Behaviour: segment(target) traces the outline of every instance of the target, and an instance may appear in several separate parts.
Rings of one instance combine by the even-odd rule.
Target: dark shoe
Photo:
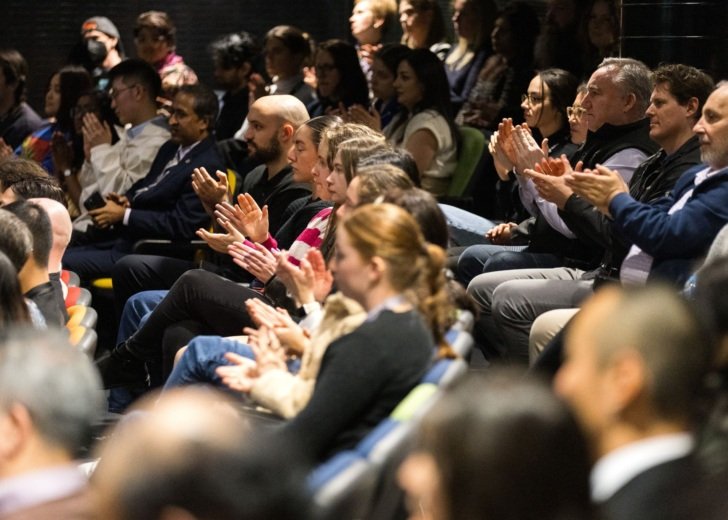
[[[148,377],[144,361],[140,360],[132,355],[126,348],[123,343],[98,358],[95,362],[96,366],[102,376],[103,386],[107,389],[120,387],[148,385]]]

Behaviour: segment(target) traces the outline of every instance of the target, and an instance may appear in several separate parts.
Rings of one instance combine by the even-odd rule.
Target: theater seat
[[[77,274],[72,271],[66,270],[62,270],[60,278],[67,286],[73,286],[75,287],[80,286],[80,278]]]
[[[82,305],[87,306],[91,304],[92,299],[91,294],[87,289],[76,286],[69,286],[67,295],[65,301],[66,308],[76,305]]]
[[[69,341],[72,346],[85,354],[91,359],[93,360],[95,354],[98,338],[96,331],[79,325],[69,330]]]
[[[79,325],[88,328],[95,328],[98,318],[97,312],[91,307],[80,305],[74,305],[66,309],[69,315],[69,319],[66,325],[69,330]]]

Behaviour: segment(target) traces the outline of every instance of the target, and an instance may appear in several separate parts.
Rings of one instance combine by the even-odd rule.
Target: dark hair
[[[376,150],[371,154],[361,158],[359,163],[359,167],[381,164],[390,164],[404,171],[416,187],[420,187],[420,173],[416,163],[411,153],[406,149],[399,147],[389,147],[378,150]]]
[[[28,308],[21,290],[17,272],[13,264],[4,252],[0,250],[0,301],[2,301],[0,308],[0,329],[13,324],[28,323],[30,319]]]
[[[356,104],[367,106],[369,102],[369,92],[366,78],[361,68],[355,47],[350,43],[337,39],[330,39],[319,44],[317,52],[325,51],[330,54],[339,73],[340,81],[335,90],[332,101],[336,102],[340,101],[347,107]]]
[[[406,61],[413,70],[422,88],[423,96],[422,100],[411,111],[416,114],[425,110],[433,110],[446,119],[451,132],[452,138],[459,149],[460,133],[455,123],[452,113],[452,106],[450,100],[450,88],[444,66],[438,57],[427,49],[410,49],[400,62]],[[399,117],[393,130],[407,121],[407,117]],[[403,106],[402,110],[405,114],[407,109]]]
[[[138,16],[135,23],[134,32],[135,39],[144,28],[150,29],[155,37],[164,39],[170,47],[174,47],[176,42],[176,28],[168,14],[165,12],[152,10],[143,13]]]
[[[446,39],[446,30],[444,18],[441,8],[436,0],[410,0],[410,3],[416,12],[432,11],[432,17],[425,44],[425,48],[428,48],[437,43],[441,42]]]
[[[417,188],[406,189],[406,190],[396,188],[388,191],[383,198],[383,202],[388,202],[401,207],[410,213],[419,224],[426,241],[439,246],[446,250],[449,243],[449,233],[446,219],[436,199],[430,192]]]
[[[694,117],[697,121],[701,116],[702,108],[708,97],[715,88],[715,84],[710,76],[694,67],[682,64],[661,64],[652,74],[653,83],[657,85],[662,83],[667,84],[669,92],[674,96],[681,105],[686,105],[691,98],[697,98],[698,102],[698,107]]]
[[[307,33],[294,26],[286,25],[280,25],[274,27],[267,32],[264,38],[264,45],[270,38],[277,38],[293,55],[297,55],[301,57],[302,63],[307,61],[311,54],[311,42]]]
[[[324,130],[336,126],[343,124],[343,120],[338,116],[325,115],[312,118],[303,124],[311,129],[311,137],[313,144],[317,147],[319,146]]]
[[[397,68],[400,62],[406,55],[410,49],[405,45],[397,43],[386,43],[374,55],[374,59],[379,59],[395,77],[397,73]]]
[[[508,5],[498,16],[497,19],[502,19],[506,21],[509,27],[514,48],[514,56],[511,61],[516,64],[526,64],[530,66],[533,61],[534,49],[535,43],[539,33],[539,22],[537,14],[531,6],[524,2],[516,2]]]
[[[471,48],[477,50],[490,45],[490,35],[492,31],[495,20],[498,15],[498,10],[497,6],[493,0],[465,0],[473,5],[475,16],[480,22],[477,27],[477,34]]]
[[[500,370],[493,373],[468,375],[440,400],[424,418],[419,433],[417,451],[427,453],[434,459],[439,478],[446,517],[461,520],[496,518],[502,520],[553,520],[569,518],[589,518],[591,510],[589,484],[590,462],[588,446],[577,422],[565,404],[555,397],[548,386],[518,373]],[[524,499],[523,483],[528,483],[528,500]],[[560,478],[552,478],[557,472]]]
[[[60,105],[56,117],[58,128],[65,132],[72,132],[74,127],[71,113],[76,105],[80,93],[92,87],[93,83],[91,77],[85,68],[78,66],[67,66],[62,68],[55,74],[59,74],[60,92]]]
[[[136,58],[124,60],[112,68],[108,74],[110,85],[116,78],[120,78],[125,85],[140,84],[146,91],[149,99],[155,103],[162,90],[162,83],[159,75],[151,65],[140,59]]]
[[[17,183],[30,177],[43,177],[48,178],[48,173],[35,161],[28,159],[12,156],[0,161],[0,187],[3,191]]]
[[[111,107],[111,100],[107,91],[92,88],[82,92],[79,96],[79,100],[83,97],[89,97],[93,98],[95,104],[98,117],[100,121],[108,123],[110,129],[112,134],[112,144],[115,144],[119,139],[115,126],[120,124],[114,111]],[[81,147],[78,151],[83,155],[82,142],[82,135],[81,138]],[[80,157],[81,162],[83,162],[84,157]]]
[[[1,207],[0,210],[0,251],[4,252],[12,263],[17,273],[22,269],[33,249],[33,238],[29,229],[19,217]]]
[[[239,32],[229,34],[219,37],[210,44],[209,49],[214,59],[222,68],[227,69],[236,68],[241,66],[246,63],[251,63],[260,51],[260,50],[253,36],[244,30]]]
[[[200,83],[190,85],[183,85],[178,88],[175,94],[185,94],[193,97],[193,109],[196,115],[201,119],[205,120],[208,124],[208,131],[212,131],[217,118],[219,103],[218,99],[213,90]]]
[[[48,198],[56,201],[67,207],[67,202],[63,190],[56,179],[52,177],[33,176],[15,182],[11,187],[16,196],[24,200],[32,198]]]
[[[565,109],[572,104],[576,96],[579,80],[571,73],[565,70],[556,68],[550,68],[536,73],[541,80],[549,89],[549,96],[552,106],[561,116],[561,120],[562,126],[568,125],[568,117]],[[542,87],[542,96],[544,94]]]
[[[48,263],[53,241],[52,226],[47,212],[40,206],[34,203],[25,201],[17,201],[3,207],[4,209],[14,214],[27,226],[31,233],[33,242],[32,252],[33,260],[38,266],[45,267]]]
[[[16,49],[0,49],[0,69],[4,75],[6,84],[17,84],[14,91],[15,103],[17,104],[21,102],[25,99],[25,94],[28,71],[28,66],[26,61],[22,55]]]

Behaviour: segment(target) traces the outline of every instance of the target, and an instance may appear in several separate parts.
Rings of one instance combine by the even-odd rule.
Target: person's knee
[[[529,306],[529,301],[527,296],[519,286],[518,280],[504,282],[498,285],[493,292],[491,300],[492,314],[497,321],[519,319],[523,318],[526,310]]]
[[[472,246],[465,249],[458,258],[457,265],[457,273],[460,281],[467,285],[474,277],[483,272],[483,266],[487,256],[481,247],[476,246]]]

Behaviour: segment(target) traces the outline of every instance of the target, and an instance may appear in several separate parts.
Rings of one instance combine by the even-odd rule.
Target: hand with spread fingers
[[[548,139],[543,140],[541,146],[536,142],[526,125],[519,126],[514,129],[512,141],[516,157],[516,167],[518,172],[522,172],[528,169],[532,169],[544,159],[548,157]]]
[[[602,165],[597,165],[596,169],[592,170],[586,170],[583,172],[575,171],[565,176],[566,184],[577,194],[587,200],[592,204],[602,213],[609,216],[609,205],[614,197],[620,193],[629,193],[629,188],[619,173]]]
[[[214,209],[216,205],[228,201],[229,192],[228,181],[226,173],[218,170],[216,173],[217,180],[212,177],[204,167],[194,168],[192,175],[192,187],[202,203],[205,210],[209,215],[213,215]]]
[[[232,365],[221,366],[216,369],[216,373],[221,379],[224,385],[238,392],[249,393],[252,389],[253,385],[260,375],[256,361],[234,353],[229,352],[225,354],[225,359]]]
[[[348,110],[345,119],[348,122],[362,124],[380,132],[381,130],[381,117],[379,112],[373,107],[368,109],[360,105],[353,105]]]
[[[228,247],[228,253],[236,264],[255,276],[260,282],[267,283],[275,274],[277,261],[275,256],[267,249],[259,243],[254,243],[252,247],[243,242],[235,242]]]
[[[220,254],[228,254],[228,248],[235,242],[240,240],[239,236],[237,236],[231,233],[219,233],[211,232],[203,228],[196,230],[196,234],[200,239],[205,241],[211,249]]]
[[[83,115],[83,123],[82,132],[85,145],[87,142],[89,149],[91,149],[102,144],[111,144],[112,140],[112,134],[109,125],[105,122],[102,124],[96,114],[90,112]]]
[[[297,323],[295,322],[285,310],[280,308],[276,309],[258,299],[250,299],[246,301],[246,306],[251,317],[259,326],[263,326],[274,332],[278,338],[288,349],[290,353],[298,355],[302,354],[309,341],[307,332]]]
[[[535,165],[535,169],[528,169],[524,170],[524,174],[531,178],[540,196],[545,200],[555,204],[562,210],[568,199],[573,193],[572,189],[566,184],[565,177],[567,173],[572,171],[571,167],[565,155],[563,155],[559,158],[545,158],[539,163]],[[581,169],[581,162],[576,167]]]
[[[221,216],[227,219],[243,234],[250,240],[254,242],[263,242],[269,237],[269,217],[267,204],[261,210],[254,198],[249,193],[244,193],[237,196],[237,205],[224,204],[217,208]]]
[[[488,145],[488,149],[493,159],[496,172],[501,180],[505,181],[509,181],[509,175],[515,166],[510,160],[505,151],[498,132],[494,132],[491,136]]]
[[[300,263],[300,267],[297,267],[290,262],[284,252],[278,253],[276,275],[284,284],[299,305],[317,301],[322,303],[333,287],[333,277],[331,273],[326,267],[326,263],[320,251],[312,248]]]

